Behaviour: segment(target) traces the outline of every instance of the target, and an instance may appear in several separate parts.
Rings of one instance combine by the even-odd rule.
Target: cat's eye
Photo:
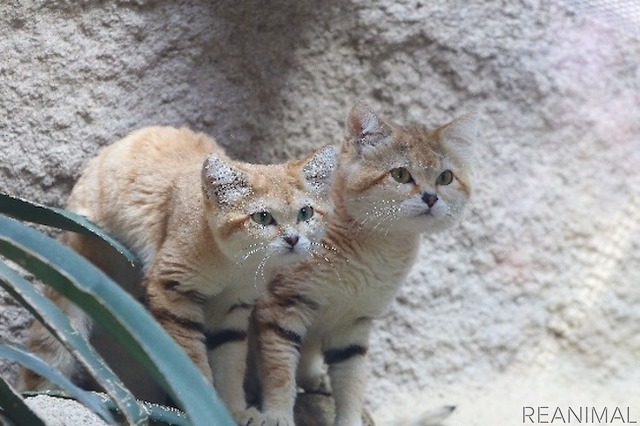
[[[436,182],[437,185],[448,185],[452,183],[454,176],[451,170],[446,170],[440,174],[437,179]]]
[[[300,222],[309,220],[314,214],[314,210],[313,207],[309,206],[304,206],[306,207],[301,208],[298,214],[298,221]]]
[[[251,219],[255,222],[259,224],[264,226],[268,226],[276,223],[273,217],[270,212],[264,211],[260,211],[255,213],[251,214]]]
[[[409,171],[406,168],[402,167],[398,167],[400,168],[395,168],[390,171],[390,173],[394,180],[395,180],[400,183],[404,184],[413,182],[413,178]]]

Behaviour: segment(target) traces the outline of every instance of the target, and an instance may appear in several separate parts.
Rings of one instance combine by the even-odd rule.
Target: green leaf
[[[163,406],[149,403],[145,403],[145,408],[149,411],[151,420],[159,423],[176,426],[191,426],[188,417],[182,412],[172,407]]]
[[[0,376],[0,404],[4,410],[2,414],[9,420],[16,425],[45,426],[44,422],[28,407],[24,400],[8,383],[5,379]]]
[[[141,423],[146,421],[147,413],[137,402],[133,396],[110,369],[102,359],[88,343],[71,325],[69,320],[53,302],[36,290],[34,286],[9,268],[6,264],[0,261],[0,285],[6,289],[12,296],[32,313],[36,319],[42,323],[74,356],[104,387],[106,392],[114,398],[122,409],[125,417],[131,423]]]
[[[83,234],[92,235],[108,244],[114,251],[122,256],[128,266],[136,271],[140,270],[140,262],[136,255],[125,246],[102,229],[86,218],[77,214],[60,208],[50,207],[39,204],[3,193],[0,193],[0,212],[21,220],[36,223]]]
[[[0,254],[16,262],[90,314],[101,326],[115,337],[149,372],[187,414],[194,425],[234,425],[232,418],[210,384],[185,353],[143,307],[109,278],[79,255],[60,243],[14,220],[0,216]]]
[[[78,387],[68,379],[58,370],[50,366],[44,361],[26,349],[17,345],[6,342],[0,342],[0,357],[12,360],[33,371],[44,377],[64,390],[75,399],[86,406],[101,417],[106,423],[115,423],[114,417],[110,414],[109,409],[97,395],[86,391]]]
[[[169,407],[147,402],[142,402],[143,405],[149,413],[149,417],[152,422],[156,422],[162,424],[177,426],[191,426],[192,424],[186,414],[179,410],[173,407]],[[105,399],[105,403],[114,411],[116,408],[112,401],[108,399]],[[209,424],[219,424],[216,422],[212,422]]]

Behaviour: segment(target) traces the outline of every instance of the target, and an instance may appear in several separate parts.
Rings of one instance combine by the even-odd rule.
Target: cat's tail
[[[422,414],[422,416],[411,424],[411,426],[439,426],[446,419],[452,414],[456,407],[457,406],[448,405],[447,406],[443,406],[433,409],[431,409]]]
[[[457,406],[447,405],[429,409],[417,415],[414,413],[395,416],[393,420],[387,419],[380,419],[375,423],[381,426],[445,426],[442,422],[448,418],[452,414],[456,407]]]

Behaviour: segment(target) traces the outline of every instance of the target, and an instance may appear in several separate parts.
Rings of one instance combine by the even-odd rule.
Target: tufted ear
[[[207,199],[211,201],[215,201],[223,205],[235,202],[248,195],[250,190],[247,175],[242,171],[234,167],[214,154],[208,156],[203,165],[201,174],[203,191]]]
[[[384,141],[387,137],[391,135],[391,130],[364,101],[359,101],[354,105],[349,114],[347,122],[347,141],[355,144],[360,147],[375,146]]]
[[[458,153],[463,159],[471,159],[474,153],[473,144],[478,135],[479,121],[479,115],[476,110],[462,116],[454,120],[441,128],[442,133],[445,143]]]
[[[308,187],[320,193],[328,193],[332,185],[334,173],[337,167],[338,161],[338,151],[336,146],[327,146],[312,154],[306,161],[302,168],[304,178]]]

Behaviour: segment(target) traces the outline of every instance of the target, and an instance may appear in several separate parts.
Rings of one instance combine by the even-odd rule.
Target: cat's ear
[[[210,154],[204,162],[201,174],[203,191],[207,199],[223,205],[231,204],[246,196],[250,192],[248,177],[244,172],[234,167],[226,161],[214,154]]]
[[[478,135],[479,121],[479,115],[475,110],[462,116],[442,127],[441,133],[446,145],[450,146],[454,150],[464,159],[472,159],[474,152],[474,142]]]
[[[391,133],[390,127],[384,123],[372,109],[363,101],[359,101],[353,107],[348,115],[347,126],[347,137],[349,142],[355,143],[358,147],[369,146],[374,146],[385,140]]]
[[[307,185],[311,190],[324,194],[329,192],[333,181],[334,173],[338,164],[338,151],[336,146],[327,146],[308,157],[302,168],[304,178]]]

